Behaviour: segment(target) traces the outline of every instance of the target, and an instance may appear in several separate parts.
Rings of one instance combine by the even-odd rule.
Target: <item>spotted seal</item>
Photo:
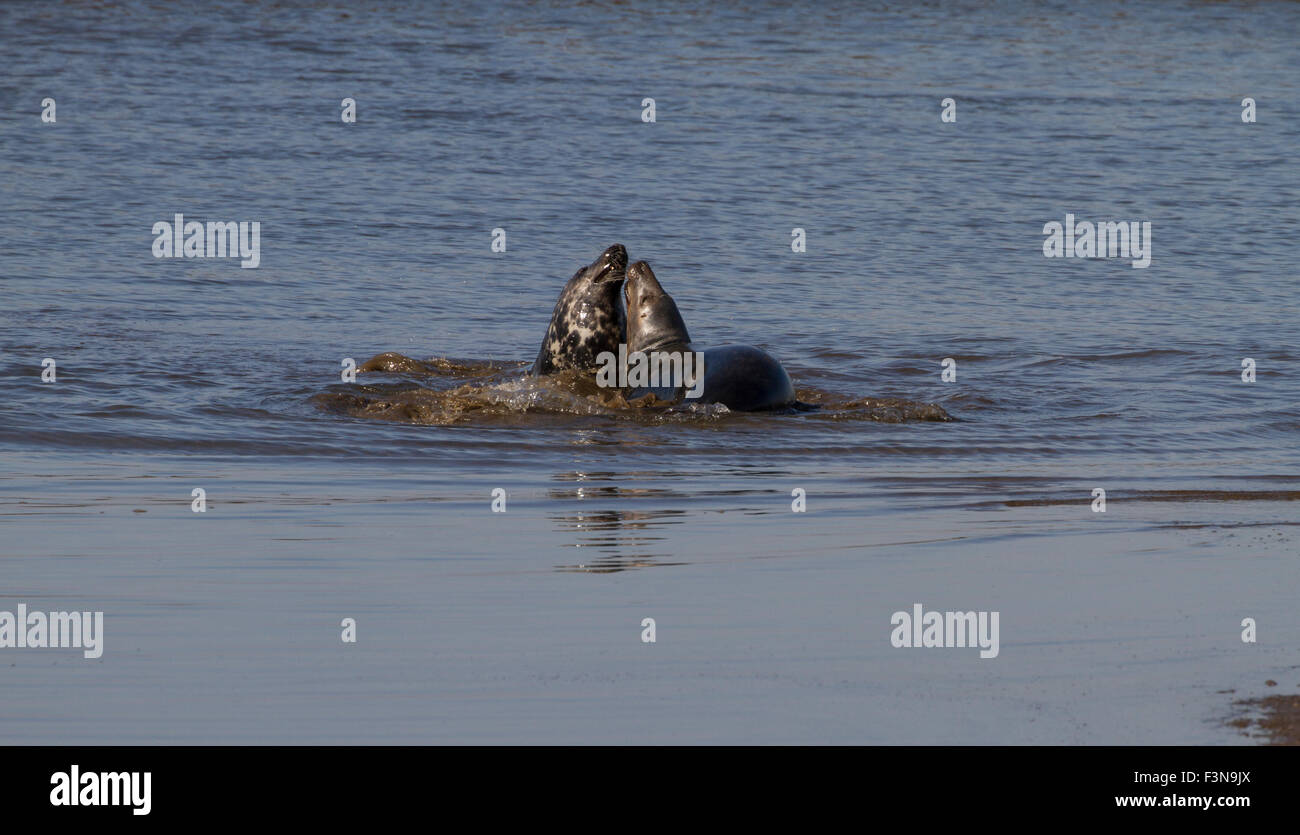
[[[535,375],[547,375],[568,369],[591,370],[596,368],[598,355],[605,351],[616,351],[623,338],[625,323],[624,312],[620,304],[620,290],[626,275],[628,253],[622,244],[614,244],[608,248],[592,263],[580,268],[566,284],[555,306],[548,329],[531,372]]]

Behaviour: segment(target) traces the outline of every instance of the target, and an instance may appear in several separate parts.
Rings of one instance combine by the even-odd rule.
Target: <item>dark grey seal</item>
[[[580,268],[566,284],[555,306],[548,329],[532,369],[533,375],[546,375],[570,369],[595,370],[598,355],[606,351],[616,352],[623,338],[625,320],[619,294],[627,270],[627,252],[622,244],[614,244],[608,248],[591,264]]]
[[[795,391],[789,376],[779,362],[761,349],[744,345],[730,345],[703,350],[704,377],[701,396],[693,402],[720,403],[735,411],[752,411],[796,407]],[[692,347],[687,329],[674,301],[663,289],[648,264],[640,260],[627,269],[624,290],[627,352],[681,352],[699,350]]]

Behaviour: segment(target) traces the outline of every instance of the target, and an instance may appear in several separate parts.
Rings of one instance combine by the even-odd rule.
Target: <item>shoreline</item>
[[[1233,705],[1239,715],[1225,723],[1230,727],[1237,728],[1242,735],[1260,744],[1271,746],[1300,746],[1300,693],[1279,693],[1274,695],[1234,700]],[[1265,686],[1276,687],[1278,682],[1269,679]]]

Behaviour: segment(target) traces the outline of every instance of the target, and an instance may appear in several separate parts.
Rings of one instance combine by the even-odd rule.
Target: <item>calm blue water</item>
[[[710,8],[579,4],[7,4],[0,6],[0,287],[0,549],[4,603],[104,609],[108,648],[96,662],[69,651],[8,650],[0,738],[14,742],[179,741],[1233,742],[1223,690],[1295,681],[1300,332],[1293,244],[1300,235],[1300,7],[1289,3],[1013,3],[793,8],[758,1]],[[615,240],[653,264],[700,344],[753,343],[783,360],[803,398],[848,405],[810,413],[661,419],[611,410],[524,380],[471,391],[476,408],[387,420],[322,404],[419,396],[466,382],[387,374],[342,383],[339,362],[387,351],[464,363],[532,361],[564,280]],[[1002,655],[982,662],[969,651],[891,648],[890,613],[925,606],[1002,611]],[[151,227],[173,217],[261,222],[261,262],[153,258]],[[1152,264],[1043,257],[1043,224],[1079,220],[1151,222]],[[954,422],[902,421],[880,398],[941,405]],[[1259,644],[1240,642],[1241,618],[1261,621]],[[357,644],[339,641],[341,617],[359,620]],[[640,642],[642,617],[658,619],[657,643]],[[339,121],[342,98],[357,100],[357,123]],[[192,488],[207,490],[208,512],[190,512]],[[507,513],[490,512],[493,488],[508,493]],[[42,358],[57,360],[57,382],[41,382]],[[793,489],[806,490],[808,513],[791,513]],[[40,121],[43,98],[57,100],[57,122]],[[1105,515],[1088,506],[1096,487],[1108,491]],[[807,252],[791,251],[792,228],[806,229]],[[1257,123],[1240,119],[1245,96],[1257,100]],[[957,122],[940,121],[943,98],[955,98]],[[507,251],[492,252],[492,229],[506,229]],[[941,380],[942,359],[956,359],[957,381]],[[1256,360],[1256,382],[1241,381],[1242,359]],[[643,98],[655,98],[656,122],[641,121]]]

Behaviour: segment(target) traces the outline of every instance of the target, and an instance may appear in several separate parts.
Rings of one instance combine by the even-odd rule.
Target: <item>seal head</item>
[[[703,358],[703,381],[698,403],[723,403],[732,411],[755,411],[790,408],[797,403],[793,383],[779,361],[759,348],[746,345],[729,345],[698,351],[692,347],[687,328],[673,299],[665,292],[647,263],[639,261],[628,268],[624,288],[626,310],[627,352],[694,352]],[[679,386],[676,397],[681,398],[683,389]],[[658,397],[663,393],[652,390]]]
[[[555,306],[547,332],[532,370],[533,375],[546,375],[570,369],[593,370],[597,367],[597,356],[605,351],[616,352],[624,334],[625,322],[619,296],[627,268],[627,252],[622,244],[613,244],[590,264],[579,268],[565,286]]]
[[[627,314],[627,349],[629,353],[636,351],[648,351],[689,345],[690,337],[685,324],[672,297],[665,292],[648,264],[642,260],[628,267],[623,291]]]

